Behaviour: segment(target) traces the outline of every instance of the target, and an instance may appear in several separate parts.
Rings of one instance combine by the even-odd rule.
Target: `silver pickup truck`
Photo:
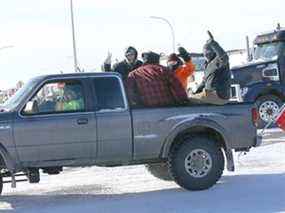
[[[113,73],[82,73],[78,74],[68,74],[41,76],[32,79],[1,107],[0,120],[0,193],[4,183],[12,183],[12,187],[16,187],[16,182],[25,180],[37,184],[40,180],[40,171],[49,174],[59,174],[65,167],[88,166],[94,165],[108,167],[141,164],[145,164],[150,173],[163,180],[174,181],[183,188],[190,190],[204,190],[214,185],[222,175],[226,160],[227,170],[234,171],[233,151],[248,151],[252,147],[258,146],[260,142],[255,125],[257,116],[255,108],[249,104],[231,104],[223,106],[204,105],[171,106],[163,108],[131,108],[128,103],[122,80],[119,74]]]

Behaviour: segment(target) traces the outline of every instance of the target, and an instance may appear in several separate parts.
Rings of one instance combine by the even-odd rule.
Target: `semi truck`
[[[232,77],[232,85],[236,86],[233,93],[237,96],[240,94],[240,101],[254,103],[257,105],[260,118],[258,126],[262,128],[277,114],[285,99],[285,30],[279,26],[275,30],[257,35],[254,40],[253,55],[253,60],[244,65],[234,67],[231,69]]]

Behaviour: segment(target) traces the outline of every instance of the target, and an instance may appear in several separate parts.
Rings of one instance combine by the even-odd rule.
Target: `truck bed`
[[[231,103],[223,106],[207,105],[199,105],[163,108],[139,109],[132,109],[132,115],[133,121],[134,153],[135,157],[139,158],[144,157],[144,158],[157,157],[161,153],[161,148],[173,134],[187,128],[200,126],[216,129],[223,135],[226,145],[228,149],[247,149],[256,145],[256,140],[257,130],[252,121],[252,104],[244,103]]]

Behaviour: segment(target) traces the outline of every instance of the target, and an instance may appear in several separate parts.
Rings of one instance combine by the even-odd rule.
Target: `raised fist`
[[[111,52],[108,52],[108,54],[105,60],[105,64],[111,64],[112,60],[112,56]]]

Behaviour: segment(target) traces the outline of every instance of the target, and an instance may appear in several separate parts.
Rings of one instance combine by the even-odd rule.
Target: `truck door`
[[[14,136],[17,149],[20,160],[29,164],[29,162],[34,163],[41,161],[54,161],[88,159],[94,157],[96,150],[96,121],[94,113],[88,110],[87,101],[85,96],[87,88],[84,87],[83,80],[63,79],[54,80],[48,81],[41,86],[28,101],[23,109],[19,113],[14,126]]]
[[[132,158],[132,129],[130,112],[129,110],[125,92],[124,89],[123,84],[120,78],[116,76],[110,76],[106,75],[106,76],[95,77],[92,81],[94,86],[95,95],[94,100],[97,122],[97,130],[98,144],[97,151],[98,149],[97,161],[110,162],[116,162],[127,161]]]

